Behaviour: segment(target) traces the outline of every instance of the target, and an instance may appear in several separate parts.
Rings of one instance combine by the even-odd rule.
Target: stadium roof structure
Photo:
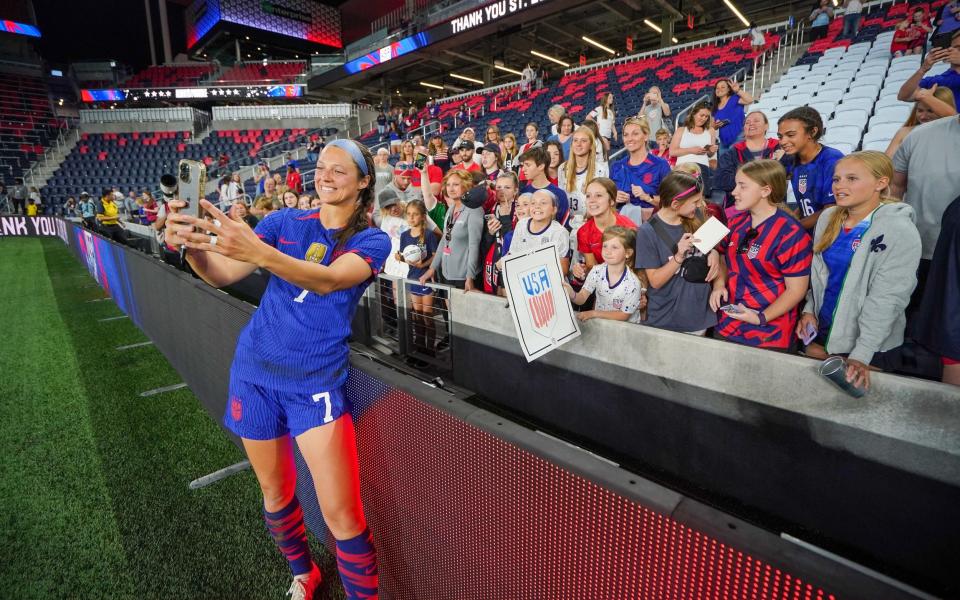
[[[421,101],[432,96],[443,96],[516,80],[527,62],[540,64],[554,72],[579,64],[581,55],[590,63],[654,49],[673,43],[686,43],[744,29],[746,21],[762,24],[785,20],[792,12],[798,21],[807,16],[807,3],[787,4],[763,0],[730,2],[741,13],[736,15],[725,0],[682,0],[676,3],[660,0],[642,3],[637,0],[539,0],[491,0],[481,3],[470,3],[465,12],[453,13],[448,20],[425,30],[412,30],[392,37],[380,45],[372,44],[358,53],[348,46],[345,68],[334,69],[309,78],[310,94],[328,99],[376,101],[385,95],[399,95],[411,101]],[[500,16],[485,9],[501,4]],[[632,51],[627,48],[627,37],[631,38]],[[422,81],[444,89],[423,86]]]

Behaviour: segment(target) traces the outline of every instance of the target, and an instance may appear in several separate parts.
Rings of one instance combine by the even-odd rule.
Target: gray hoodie
[[[915,223],[915,214],[912,207],[901,202],[881,205],[875,212],[871,222],[854,253],[837,300],[833,321],[826,343],[826,352],[833,354],[849,354],[850,358],[869,365],[875,353],[892,349],[901,345],[906,321],[905,310],[917,282],[916,274],[921,255],[921,239]],[[807,294],[804,313],[818,315],[823,302],[829,271],[821,253],[815,253],[812,263],[810,289]],[[814,239],[815,243],[820,239],[836,207],[830,207],[825,210],[817,222]]]

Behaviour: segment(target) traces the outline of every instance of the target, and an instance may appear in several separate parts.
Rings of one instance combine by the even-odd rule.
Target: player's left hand
[[[188,248],[214,252],[236,260],[260,266],[270,247],[259,238],[251,228],[230,219],[221,211],[207,200],[201,200],[200,204],[213,219],[209,220],[181,215],[179,220],[194,225],[198,231],[194,233],[181,233]]]

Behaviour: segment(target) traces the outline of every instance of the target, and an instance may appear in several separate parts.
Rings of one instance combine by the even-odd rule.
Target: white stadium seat
[[[856,149],[856,144],[853,144],[845,142],[838,142],[834,143],[828,143],[827,145],[839,151],[845,155],[852,153]]]
[[[912,103],[907,102],[903,102],[897,99],[896,93],[889,95],[882,95],[875,105],[875,111],[879,112],[881,108],[898,107],[903,106],[909,109],[912,108]]]
[[[808,106],[817,110],[824,119],[828,118],[836,109],[838,103],[831,101],[813,101],[808,104]]]
[[[849,125],[859,126],[862,130],[868,121],[868,114],[866,110],[860,109],[852,109],[848,108],[837,111],[835,117],[828,123],[828,129],[830,125],[838,126]]]
[[[832,127],[825,126],[826,133],[824,137],[825,143],[829,144],[832,142],[841,142],[850,143],[855,146],[859,144],[863,131],[862,127],[851,125],[843,125]]]
[[[869,141],[883,139],[891,140],[902,125],[902,123],[884,123],[875,126],[871,126],[864,136],[864,142]]]
[[[891,139],[879,139],[867,141],[865,138],[863,145],[863,150],[873,150],[883,152],[886,150],[890,143]]]
[[[874,100],[870,98],[844,98],[838,108],[841,112],[847,110],[854,109],[866,111],[869,114],[873,110]]]
[[[814,100],[817,102],[822,102],[827,101],[837,103],[844,97],[845,92],[845,88],[835,87],[830,87],[828,84],[819,89]]]

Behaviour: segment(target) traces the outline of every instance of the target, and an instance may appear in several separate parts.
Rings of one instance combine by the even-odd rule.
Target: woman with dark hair
[[[730,79],[722,78],[716,82],[712,101],[714,122],[713,126],[718,132],[719,142],[719,151],[721,152],[735,143],[743,139],[743,129],[745,114],[745,106],[753,103],[753,97],[736,82]]]
[[[719,268],[710,265],[719,265],[719,256],[715,250],[710,250],[710,258],[691,261],[687,259],[704,256],[694,247],[694,233],[704,221],[698,208],[703,199],[701,181],[693,175],[680,171],[674,171],[665,177],[658,189],[661,208],[650,220],[640,226],[637,235],[636,268],[643,271],[649,284],[646,325],[701,336],[718,322],[716,314],[709,306],[711,283],[719,276]]]
[[[820,0],[809,16],[811,40],[818,40],[826,35],[828,27],[834,16],[833,9],[829,0]]]
[[[450,161],[448,153],[448,148],[443,138],[439,135],[435,135],[430,140],[428,151],[433,160],[433,164],[441,169],[445,172],[450,168]]]
[[[709,198],[712,187],[712,169],[716,167],[718,149],[717,132],[713,125],[713,118],[711,108],[705,104],[699,104],[689,111],[684,125],[678,128],[674,134],[670,148],[670,155],[676,159],[674,164],[679,165],[691,162],[697,163],[700,167],[703,179],[705,197]]]
[[[820,214],[826,206],[834,204],[832,185],[834,166],[844,155],[838,150],[825,146],[819,142],[824,133],[823,123],[818,110],[804,106],[789,111],[779,119],[778,132],[782,153],[779,158],[786,170],[788,181],[787,204],[796,211],[803,227],[809,231],[813,229]]]
[[[345,390],[352,319],[360,298],[383,265],[391,246],[387,234],[369,226],[367,214],[374,198],[374,163],[369,151],[356,141],[338,139],[325,146],[317,163],[314,183],[324,208],[305,211],[290,209],[270,213],[254,229],[230,219],[205,199],[200,204],[215,220],[200,219],[176,212],[186,206],[182,200],[171,201],[165,242],[186,249],[186,259],[197,275],[215,288],[230,285],[260,268],[273,274],[260,304],[240,336],[230,375],[230,398],[223,424],[241,439],[263,493],[266,525],[295,577],[288,594],[298,599],[312,598],[322,576],[310,555],[301,507],[295,494],[296,476],[291,437],[295,437],[312,477],[324,520],[335,541],[338,567],[347,598],[375,598],[378,586],[377,561],[371,533],[367,527],[361,501],[354,427]]]
[[[589,113],[588,117],[597,123],[599,134],[606,149],[609,150],[611,142],[617,140],[616,119],[614,108],[614,96],[612,92],[606,92],[603,95],[599,106]]]
[[[562,148],[562,156],[568,156],[570,152],[570,148],[575,127],[573,118],[569,115],[565,115],[561,116],[558,122],[558,133],[549,137],[547,141],[558,141]]]
[[[564,161],[569,152],[566,151],[561,142],[554,139],[545,143],[544,148],[549,158],[545,171],[545,173],[550,183],[556,186],[559,185],[559,167]],[[568,141],[572,144],[572,133]]]

